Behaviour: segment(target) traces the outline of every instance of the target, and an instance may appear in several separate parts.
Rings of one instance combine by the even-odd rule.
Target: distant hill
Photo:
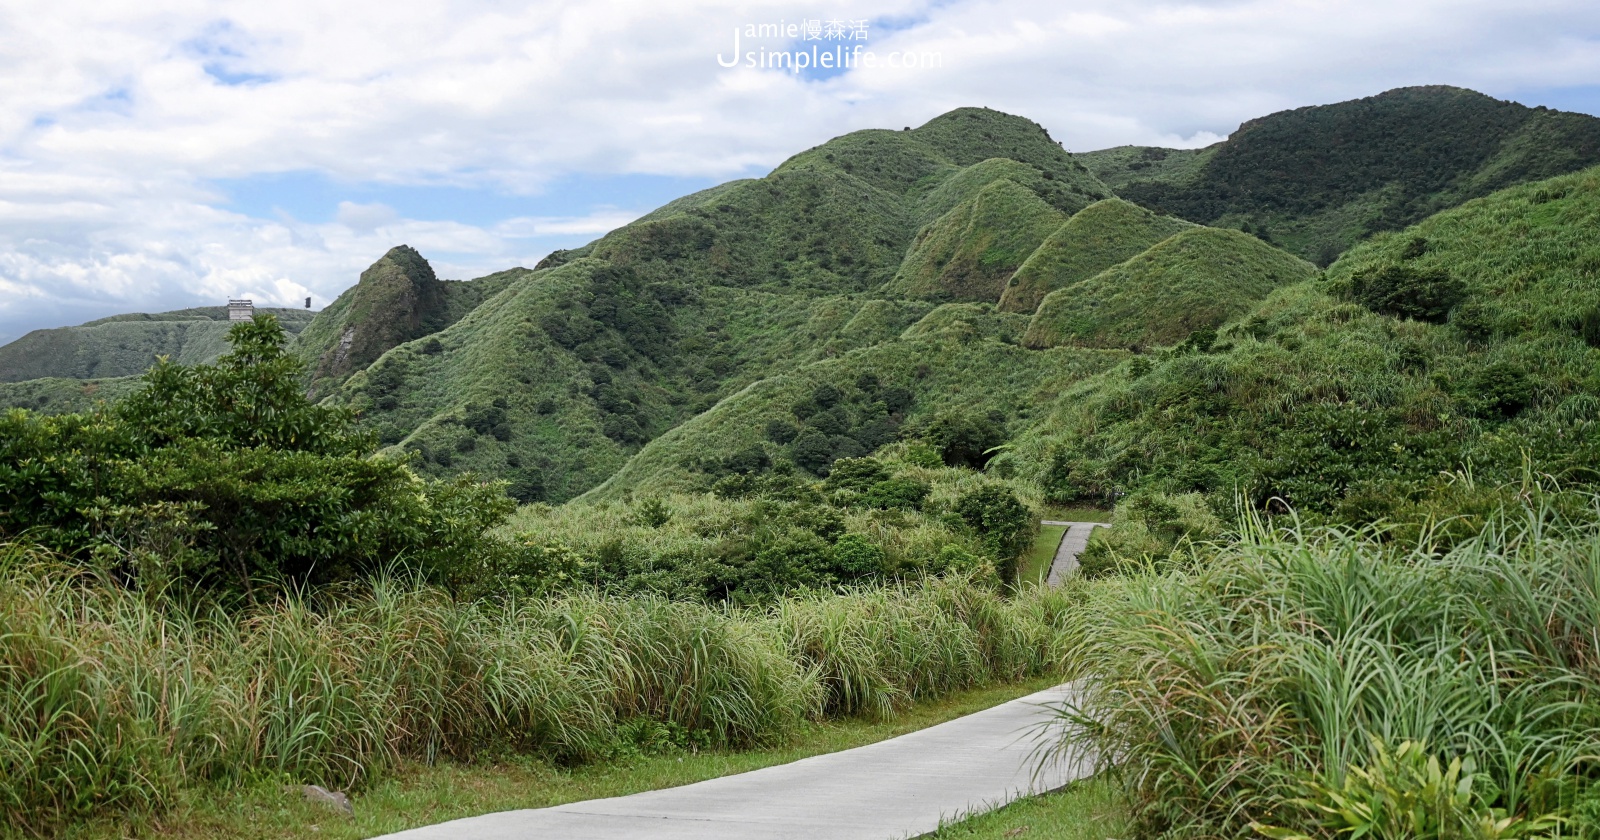
[[[230,325],[226,307],[203,307],[152,314],[131,314],[108,317],[77,326],[33,331],[0,348],[0,382],[17,382],[39,378],[100,379],[142,374],[159,356],[167,356],[177,362],[190,364],[214,360],[228,349],[225,338]],[[290,333],[298,333],[314,318],[309,310],[261,308],[256,311],[276,315]]]
[[[1244,229],[1324,266],[1370,233],[1401,228],[1436,212],[1511,185],[1575,171],[1600,162],[1600,119],[1585,115],[1527,107],[1459,88],[1433,86],[1404,88],[1353,101],[1281,112],[1246,122],[1225,141],[1198,152],[1127,146],[1078,156],[1122,198],[1199,223]]]

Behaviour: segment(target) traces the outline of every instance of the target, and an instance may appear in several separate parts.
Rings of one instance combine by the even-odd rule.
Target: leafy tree
[[[1028,546],[1038,526],[1032,512],[1009,487],[998,483],[985,483],[962,494],[956,501],[955,512],[980,538],[990,553],[999,563],[1002,576],[1008,580],[1014,577],[1016,559]]]
[[[922,437],[937,448],[946,465],[979,469],[986,465],[993,449],[1004,442],[1005,436],[998,417],[991,415],[979,415],[967,412],[946,412],[937,416],[923,432]]]

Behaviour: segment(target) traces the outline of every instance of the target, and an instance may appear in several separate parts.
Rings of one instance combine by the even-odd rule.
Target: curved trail
[[[536,838],[579,840],[798,840],[896,840],[935,831],[941,823],[994,808],[1023,796],[1055,789],[1087,774],[1087,767],[1055,765],[1035,774],[1032,753],[1052,714],[1040,704],[1058,705],[1072,688],[1059,686],[939,725],[869,745],[679,787],[545,808],[490,814],[387,835],[388,840],[520,840]]]

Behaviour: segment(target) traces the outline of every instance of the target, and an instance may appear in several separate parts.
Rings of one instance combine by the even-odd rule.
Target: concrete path
[[[1046,520],[1040,523],[1044,525],[1067,526],[1052,563],[1047,579],[1047,585],[1058,586],[1064,577],[1071,576],[1079,567],[1077,557],[1086,547],[1090,536],[1096,527],[1110,527],[1104,523],[1050,521]]]
[[[942,822],[989,810],[1022,796],[1054,789],[1088,773],[1088,767],[1054,766],[1035,775],[1033,752],[1049,714],[1040,704],[1058,705],[1070,689],[1064,685],[929,728],[870,745],[680,787],[540,809],[503,812],[388,835],[389,840],[531,840],[538,837],[583,840],[895,840],[933,832]]]

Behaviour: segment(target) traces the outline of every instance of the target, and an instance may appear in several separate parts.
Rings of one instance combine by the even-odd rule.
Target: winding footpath
[[[1039,762],[1037,749],[1052,739],[1052,710],[1071,694],[1072,686],[1058,686],[955,720],[870,745],[677,787],[539,809],[499,812],[386,835],[385,840],[532,840],[539,837],[578,840],[902,840],[935,831],[940,825],[993,809],[1021,797],[1056,789],[1089,773],[1087,765]],[[1048,576],[1051,586],[1077,567],[1076,558],[1096,523],[1043,523],[1068,525]]]

